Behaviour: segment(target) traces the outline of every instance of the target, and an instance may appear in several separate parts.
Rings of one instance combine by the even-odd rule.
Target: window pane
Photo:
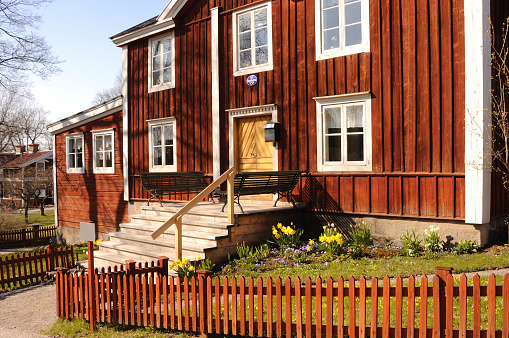
[[[323,7],[324,9],[329,8],[333,6],[338,6],[338,1],[340,0],[324,0],[323,3]]]
[[[326,136],[325,141],[325,161],[330,162],[337,162],[341,161],[341,136]]]
[[[360,2],[356,2],[345,6],[345,24],[348,25],[361,22],[361,4]]]
[[[75,155],[73,154],[69,154],[68,157],[68,167],[71,168],[76,168],[75,157]]]
[[[243,68],[251,66],[251,50],[247,50],[249,51],[240,52],[239,58],[240,68]]]
[[[255,33],[255,47],[268,45],[267,30],[267,28],[261,28],[263,29],[256,30]]]
[[[256,49],[256,65],[258,65],[268,63],[268,47],[262,47]]]
[[[76,144],[76,152],[81,153],[82,153],[83,149],[82,145],[83,141],[81,138],[79,138],[75,140]]]
[[[339,107],[336,107],[332,108],[327,108],[324,110],[325,114],[325,133],[328,134],[337,133],[341,133],[341,108]]]
[[[163,40],[163,53],[166,53],[171,51],[172,42],[171,44],[172,39],[168,37]]]
[[[97,136],[95,137],[96,141],[96,151],[102,151],[103,149],[103,136]]]
[[[252,48],[251,47],[251,32],[247,32],[239,35],[239,46],[240,50],[244,50]]]
[[[96,167],[102,168],[103,166],[104,168],[104,154],[103,152],[100,152],[96,153]]]
[[[327,29],[335,27],[339,27],[339,9],[336,7],[328,10],[324,10],[323,17],[323,21],[324,29]]]
[[[111,152],[106,152],[105,155],[105,167],[111,168],[113,167],[112,158],[112,152],[110,151]]]
[[[162,165],[162,149],[161,147],[157,147],[153,149],[153,166]]]
[[[340,45],[339,40],[339,28],[335,29],[331,29],[327,31],[324,32],[324,49],[326,50],[335,48],[339,48]]]
[[[347,135],[347,161],[364,161],[364,135],[362,134],[355,134],[351,135]]]
[[[155,56],[161,53],[160,48],[161,41],[154,41],[152,44],[152,52],[153,56]]]
[[[104,138],[105,150],[111,150],[112,148],[112,136],[110,135],[105,135]]]
[[[161,57],[159,56],[157,56],[153,58],[153,64],[152,62],[153,71],[156,71],[161,69]]]
[[[347,106],[346,108],[347,120],[347,132],[363,132],[364,121],[363,116],[363,106],[359,105],[354,105],[356,106]]]
[[[165,165],[173,165],[173,147],[171,146],[167,147],[165,147]]]
[[[245,32],[250,30],[251,28],[251,14],[249,13],[245,13],[240,15],[239,14],[238,19],[239,33]]]
[[[72,138],[68,140],[68,153],[74,153],[76,152],[75,143],[75,139]]]
[[[173,130],[172,126],[164,126],[164,144],[167,145],[172,145],[173,143]]]
[[[170,83],[172,79],[172,68],[166,68],[164,71],[164,83]]]
[[[255,28],[258,28],[267,26],[267,9],[265,8],[262,9],[254,11],[255,23]]]
[[[354,25],[345,27],[345,42],[346,46],[350,46],[360,44],[362,43],[362,31],[361,24],[358,24]]]
[[[153,146],[159,146],[162,144],[161,137],[161,127],[154,127],[152,128],[153,138]]]
[[[164,54],[164,66],[162,67],[167,68],[172,66],[172,54],[170,53],[166,53],[168,54]]]
[[[76,168],[83,168],[83,157],[82,153],[78,153],[80,154],[76,154]]]
[[[160,71],[155,71],[157,72],[153,72],[153,85],[157,85],[161,84],[160,73],[161,75]]]

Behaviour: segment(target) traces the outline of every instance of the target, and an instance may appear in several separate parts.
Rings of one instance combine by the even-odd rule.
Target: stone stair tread
[[[163,246],[169,246],[168,243],[169,243],[168,238],[162,238],[160,237],[154,240],[148,235],[144,235],[136,234],[125,232],[117,232],[115,233],[111,233],[109,237],[113,237],[132,240],[140,242],[146,242]],[[214,241],[221,236],[216,235],[213,233],[208,233],[193,231],[187,231],[183,233],[183,242],[187,239],[200,239]],[[172,230],[171,232],[165,232],[165,234],[175,234]]]
[[[190,225],[204,227],[218,228],[222,229],[226,229],[231,226],[227,221],[228,220],[222,221],[206,221],[198,219],[187,219],[184,217],[182,221],[183,225]],[[153,215],[136,214],[131,216],[131,219],[135,219],[153,221],[165,222],[169,219],[168,217]],[[155,225],[151,225],[153,227],[156,229],[159,227]],[[148,227],[149,225],[145,225]],[[129,222],[132,223],[134,222]]]
[[[217,217],[228,218],[226,211],[221,211],[221,208],[217,208],[218,205],[222,207],[222,203],[216,203],[214,204],[209,203],[205,204],[199,204],[189,211],[186,215],[212,216]],[[174,205],[167,205],[162,207],[158,206],[141,206],[141,210],[159,211],[166,212],[172,212],[174,213],[180,210],[186,204],[182,203],[171,203]]]
[[[164,251],[149,248],[145,247],[118,242],[107,241],[100,243],[100,247],[103,247],[111,249],[119,250],[126,253],[126,257],[129,253],[136,254],[150,257],[154,257],[154,260],[157,260],[157,257],[164,255]],[[187,243],[183,246],[183,250],[196,252],[198,254],[204,254],[204,248],[200,245],[194,245]],[[174,249],[174,243],[168,243],[167,247]]]
[[[129,222],[130,223],[121,223],[120,228],[138,229],[138,230],[150,232],[156,231],[160,226],[154,225],[145,224]],[[216,226],[211,226],[200,224],[190,224],[183,221],[183,227],[188,225],[200,227],[208,227],[219,231],[223,230],[224,231],[228,230],[228,226],[222,226],[224,225]],[[187,232],[195,232],[204,233],[207,231],[201,231],[185,230],[183,234],[185,236]],[[172,226],[164,232],[166,233],[174,233],[174,227]]]

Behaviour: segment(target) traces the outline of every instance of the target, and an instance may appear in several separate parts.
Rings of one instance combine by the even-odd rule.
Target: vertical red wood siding
[[[226,171],[228,164],[228,118],[223,110],[276,103],[282,128],[282,136],[278,154],[280,170],[305,170],[311,173],[295,192],[311,210],[368,214],[456,219],[464,219],[464,74],[465,76],[463,0],[370,1],[370,52],[316,61],[315,42],[315,1],[271,0],[274,70],[258,73],[258,85],[251,87],[246,85],[246,76],[233,76],[232,17],[234,9],[262,1],[256,0],[202,0],[189,2],[178,17],[176,31],[176,88],[149,94],[147,87],[147,38],[129,44],[129,129],[131,198],[147,198],[135,176],[137,172],[148,171],[148,140],[146,119],[174,116],[177,120],[178,170],[202,170],[208,174],[212,173],[210,42],[210,9],[220,5],[221,115],[221,168]],[[372,137],[373,173],[317,173],[316,97],[344,94],[357,92],[372,92]]]
[[[99,232],[115,232],[119,223],[128,222],[127,204],[123,197],[122,148],[122,112],[117,112],[92,122],[72,129],[56,135],[57,186],[58,196],[58,226],[62,226],[79,229],[81,222],[91,222],[96,223]],[[93,140],[91,131],[96,130],[108,129],[114,127],[115,163],[115,174],[93,174]],[[66,174],[66,135],[75,133],[84,133],[84,156],[85,174]]]

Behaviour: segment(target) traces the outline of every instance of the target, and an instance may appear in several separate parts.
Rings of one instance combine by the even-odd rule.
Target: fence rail
[[[8,231],[0,232],[0,245],[16,244],[21,243],[31,243],[41,241],[48,240],[53,237],[56,237],[56,226],[50,226],[42,227],[35,225],[30,229],[23,229]]]
[[[36,283],[45,279],[48,272],[55,271],[57,267],[62,267],[69,268],[74,267],[75,263],[73,255],[73,246],[61,247],[48,246],[43,250],[7,255],[0,258],[0,289],[7,289],[28,284]]]
[[[478,336],[509,337],[509,275],[504,276],[502,284],[497,286],[495,275],[491,275],[486,283],[477,275],[470,281],[464,276],[454,280],[450,269],[439,269],[436,276],[430,279],[425,276],[419,279],[412,277],[404,280],[400,277],[392,280],[384,278],[381,284],[376,277],[369,282],[365,279],[334,280],[330,278],[323,281],[318,277],[313,283],[309,277],[303,282],[298,278],[257,280],[240,278],[236,279],[202,277],[181,280],[177,277],[129,275],[123,272],[95,274],[94,287],[97,296],[93,303],[95,310],[95,321],[140,326],[147,326],[205,333],[276,337],[344,336],[375,337],[425,337],[429,336],[462,337]],[[89,275],[85,273],[70,273],[60,268],[57,277],[57,313],[59,317],[88,319],[90,301],[88,295]]]

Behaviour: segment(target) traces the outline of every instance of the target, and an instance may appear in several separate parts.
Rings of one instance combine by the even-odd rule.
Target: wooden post
[[[168,265],[169,258],[165,256],[159,256],[158,259],[158,267],[160,268],[160,272],[159,272],[161,280],[163,276],[168,276],[169,270],[169,263]]]
[[[53,271],[55,267],[54,266],[54,248],[52,245],[48,245],[45,249],[46,259],[46,267],[48,272]]]
[[[176,219],[175,226],[175,261],[178,260],[182,260],[182,216],[180,216]]]
[[[207,323],[208,323],[207,316],[208,318],[207,289],[207,279],[211,276],[213,272],[204,270],[198,270],[197,273],[198,273],[199,301],[199,308],[200,312],[199,316],[200,320],[200,338],[204,338],[209,337]]]
[[[131,259],[132,260],[126,260],[126,271],[127,275],[134,275],[135,273],[136,266],[136,261]]]
[[[236,174],[234,169],[228,176],[227,181],[227,199],[228,219],[228,223],[230,224],[234,224],[234,178]]]
[[[452,273],[453,269],[448,267],[435,267],[436,271],[436,274],[439,278],[439,300],[434,299],[434,303],[437,300],[440,307],[440,333],[444,333],[445,331],[447,320],[446,296],[453,296],[451,295],[446,295],[446,284],[448,276]]]
[[[88,301],[89,306],[90,330],[91,333],[94,333],[95,329],[95,293],[94,282],[95,278],[94,257],[94,244],[92,241],[88,241],[88,263],[89,285],[89,303]]]
[[[33,224],[33,240],[35,241],[39,239],[39,226],[41,225],[37,224]]]

